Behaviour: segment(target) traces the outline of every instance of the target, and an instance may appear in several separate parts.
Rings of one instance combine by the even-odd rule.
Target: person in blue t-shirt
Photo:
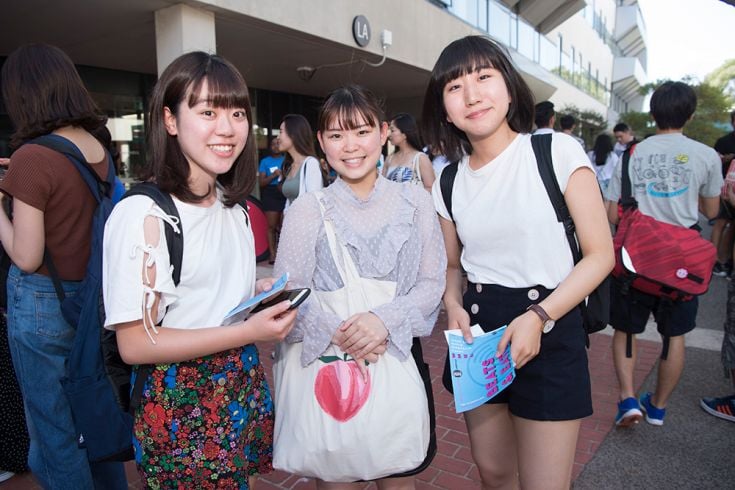
[[[261,190],[261,200],[268,224],[268,239],[270,256],[269,263],[273,264],[275,259],[275,255],[277,248],[277,236],[280,230],[281,220],[286,198],[282,193],[279,184],[281,181],[281,173],[284,156],[279,150],[278,139],[275,137],[271,139],[269,147],[271,154],[260,161],[258,173],[259,173],[259,183]]]

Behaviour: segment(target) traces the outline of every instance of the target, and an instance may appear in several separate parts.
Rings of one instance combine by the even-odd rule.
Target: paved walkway
[[[417,488],[432,489],[436,488],[451,489],[479,488],[479,476],[471,456],[465,423],[461,415],[455,413],[451,395],[442,387],[441,376],[446,349],[446,344],[442,332],[446,326],[446,317],[442,313],[432,336],[423,341],[425,359],[430,366],[437,416],[438,452],[430,467],[418,476]],[[611,429],[616,409],[617,383],[612,365],[609,335],[597,334],[591,337],[591,347],[589,351],[593,398],[594,414],[583,421],[578,444],[573,475],[575,479],[591,459]],[[305,489],[316,488],[312,481],[281,472],[275,472],[265,476],[258,486],[258,490],[275,489]],[[659,347],[652,341],[640,341],[640,358],[636,373],[636,386],[640,385],[650,371],[658,354]],[[16,477],[0,486],[2,490],[40,489],[30,475]],[[258,346],[267,372],[270,376],[272,343]],[[129,462],[127,466],[131,490],[143,488],[137,478],[133,464]]]
[[[617,400],[617,382],[612,363],[609,331],[592,336],[589,354],[594,414],[583,421],[578,442],[573,475],[575,488],[586,489],[631,488],[731,488],[735,477],[735,467],[731,456],[735,450],[735,424],[712,418],[696,406],[699,396],[723,395],[730,386],[722,380],[719,362],[719,347],[724,309],[724,279],[716,279],[709,293],[702,298],[698,320],[699,328],[687,337],[687,365],[683,379],[672,400],[676,405],[663,428],[653,428],[644,423],[632,430],[612,430]],[[433,335],[423,341],[425,359],[430,365],[437,412],[438,453],[431,466],[417,477],[417,489],[479,489],[479,476],[472,461],[465,425],[462,417],[454,412],[451,396],[442,388],[441,377],[446,347],[442,332],[446,325],[446,318],[441,314]],[[652,385],[650,374],[660,351],[660,343],[653,340],[639,340],[639,359],[635,374],[636,388]],[[313,481],[280,472],[276,472],[262,477],[257,489],[315,489]],[[31,475],[22,475],[0,484],[0,490],[40,489]],[[272,343],[259,346],[266,369],[270,374]],[[131,490],[143,488],[131,462],[127,466]],[[658,458],[654,467],[650,463],[653,451]],[[697,463],[696,471],[689,467],[690,460]],[[259,277],[268,272],[265,268],[259,268]]]

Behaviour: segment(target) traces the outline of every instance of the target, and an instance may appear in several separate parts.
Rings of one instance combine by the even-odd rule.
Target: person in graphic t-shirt
[[[630,158],[628,171],[634,197],[641,212],[660,221],[688,228],[697,225],[699,212],[712,219],[717,213],[722,185],[721,162],[714,150],[683,135],[683,128],[695,112],[697,101],[695,93],[691,87],[681,82],[666,82],[656,89],[650,101],[650,111],[656,123],[656,134],[637,144]],[[685,348],[684,334],[694,329],[698,305],[697,296],[690,300],[673,303],[671,315],[658,316],[659,298],[631,289],[626,295],[622,284],[614,281],[611,308],[611,324],[615,330],[613,341],[613,357],[620,388],[619,410],[615,420],[617,427],[629,427],[639,422],[645,412],[647,423],[658,426],[663,425],[667,403],[680,378],[684,366]],[[645,393],[638,400],[634,393],[635,335],[642,333],[652,311],[655,315],[659,333],[669,340],[668,356],[660,361],[657,382],[653,393]],[[621,196],[622,163],[614,173],[607,191],[608,218],[613,225],[619,221],[617,204]],[[633,348],[632,358],[626,356],[627,336],[632,334]]]

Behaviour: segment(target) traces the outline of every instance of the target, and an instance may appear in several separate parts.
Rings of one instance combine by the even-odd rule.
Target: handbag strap
[[[412,183],[423,183],[420,170],[420,158],[421,152],[416,152],[413,158],[412,163]]]
[[[359,278],[360,275],[352,258],[344,245],[338,242],[333,224],[330,220],[325,218],[325,208],[322,200],[324,197],[323,191],[316,191],[315,193],[320,209],[321,216],[324,224],[325,231],[331,252],[338,272],[344,285],[347,286],[349,277]]]

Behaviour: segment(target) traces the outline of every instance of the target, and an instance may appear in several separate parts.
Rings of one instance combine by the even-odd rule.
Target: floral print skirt
[[[134,442],[137,465],[147,488],[247,489],[249,475],[272,472],[273,405],[263,368],[259,361],[256,346],[248,345],[240,348],[181,363],[157,365],[145,384],[140,406],[135,413]]]

